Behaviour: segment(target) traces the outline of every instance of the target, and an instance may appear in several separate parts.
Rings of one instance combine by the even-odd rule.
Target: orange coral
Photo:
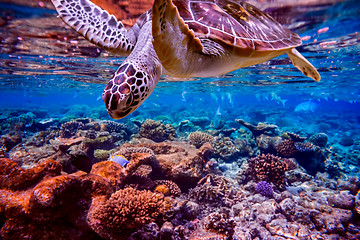
[[[118,190],[125,178],[124,168],[118,163],[113,161],[103,161],[97,163],[93,165],[90,173],[98,175],[103,177],[108,180],[115,190]]]
[[[110,196],[113,191],[108,181],[104,178],[100,176],[83,172],[79,172],[72,174],[66,174],[60,175],[60,164],[52,160],[47,161],[31,169],[22,169],[13,161],[9,159],[1,159],[0,170],[1,174],[0,195],[0,217],[4,220],[4,224],[1,229],[0,234],[1,238],[6,239],[43,239],[45,235],[50,239],[74,239],[95,238],[94,234],[84,220],[93,198],[100,196]]]
[[[97,203],[90,208],[87,220],[92,229],[99,234],[102,238],[110,239],[114,236],[118,236],[121,232],[127,229],[134,229],[157,219],[157,217],[166,211],[166,202],[163,195],[151,192],[147,190],[140,191],[132,188],[126,188],[116,192],[107,200],[101,199],[97,199]]]
[[[13,190],[22,189],[26,188],[36,183],[45,177],[49,177],[54,176],[60,174],[61,168],[60,164],[53,160],[49,160],[42,163],[30,169],[24,169],[20,167],[17,163],[9,159],[5,158],[0,158],[0,189],[9,189]]]
[[[131,154],[131,160],[127,165],[125,171],[126,175],[129,175],[133,173],[139,166],[144,164],[149,165],[153,168],[151,169],[159,169],[159,164],[154,156],[155,155],[153,155],[149,153],[142,153],[136,152]]]
[[[181,192],[181,191],[177,184],[170,180],[158,180],[154,182],[157,186],[156,185],[155,191],[158,192],[162,193],[166,196],[171,196],[169,195],[176,196],[180,196]]]

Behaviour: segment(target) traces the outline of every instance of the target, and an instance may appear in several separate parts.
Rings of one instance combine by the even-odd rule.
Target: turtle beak
[[[122,112],[117,110],[114,111],[112,110],[107,109],[107,111],[111,118],[112,117],[114,119],[121,119],[127,116],[131,113],[133,112],[131,108],[127,110]]]

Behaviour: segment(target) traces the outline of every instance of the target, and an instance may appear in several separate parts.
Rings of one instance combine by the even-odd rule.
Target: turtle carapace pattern
[[[124,28],[122,22],[106,11],[88,0],[52,0],[61,19],[67,24],[91,42],[113,53],[128,56],[123,62],[105,88],[102,97],[110,116],[115,119],[123,118],[137,109],[153,91],[162,74],[183,78],[194,77],[211,77],[226,73],[244,67],[261,63],[283,54],[287,54],[294,65],[305,75],[316,81],[320,81],[320,75],[310,62],[309,62],[294,48],[301,45],[301,39],[297,34],[284,27],[270,16],[250,4],[245,2],[225,0],[155,0],[152,9],[142,14],[132,28],[128,30]]]

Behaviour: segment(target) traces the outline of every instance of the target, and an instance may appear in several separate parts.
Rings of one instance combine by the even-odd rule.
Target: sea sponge
[[[163,125],[160,121],[150,120],[152,119],[147,119],[141,126],[141,128],[139,132],[140,137],[142,137],[150,139],[156,142],[161,142],[167,140],[172,140],[175,138],[176,134],[175,129],[169,124]]]
[[[108,159],[110,155],[110,151],[101,149],[96,149],[94,152],[94,157],[100,160],[106,160]]]
[[[203,144],[207,142],[211,144],[214,142],[214,137],[209,134],[203,132],[197,131],[198,132],[193,132],[189,134],[188,138],[189,142],[197,148],[200,148]]]
[[[87,220],[92,229],[102,237],[106,239],[114,239],[114,236],[121,236],[123,231],[124,232],[130,229],[136,229],[148,223],[155,221],[161,214],[165,213],[167,204],[164,198],[164,195],[146,190],[141,191],[131,188],[125,188],[114,193],[108,200],[100,199],[98,203],[93,203],[88,213]]]
[[[287,170],[287,166],[285,162],[279,157],[275,156],[271,154],[262,154],[248,160],[249,169],[248,170],[253,178],[257,181],[265,181],[274,183],[278,187],[282,187],[284,183],[285,179],[285,171]]]
[[[278,144],[277,144],[275,148],[278,155],[282,157],[290,157],[294,156],[297,152],[297,150],[295,144],[292,140],[285,140],[283,141],[282,141]]]
[[[170,180],[157,180],[155,181],[156,187],[154,191],[163,193],[166,196],[180,196],[181,192],[181,191],[177,184]]]

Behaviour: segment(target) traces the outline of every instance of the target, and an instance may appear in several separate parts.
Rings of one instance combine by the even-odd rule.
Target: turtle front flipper
[[[109,51],[122,55],[128,55],[134,47],[136,42],[136,35],[132,30],[128,32],[124,27],[121,21],[118,21],[115,17],[88,0],[52,0],[53,3],[61,19],[72,28],[91,42]]]
[[[294,48],[291,48],[287,53],[292,62],[294,66],[300,70],[304,75],[309,77],[315,80],[316,81],[320,81],[321,77],[320,75],[314,66],[302,55]]]

